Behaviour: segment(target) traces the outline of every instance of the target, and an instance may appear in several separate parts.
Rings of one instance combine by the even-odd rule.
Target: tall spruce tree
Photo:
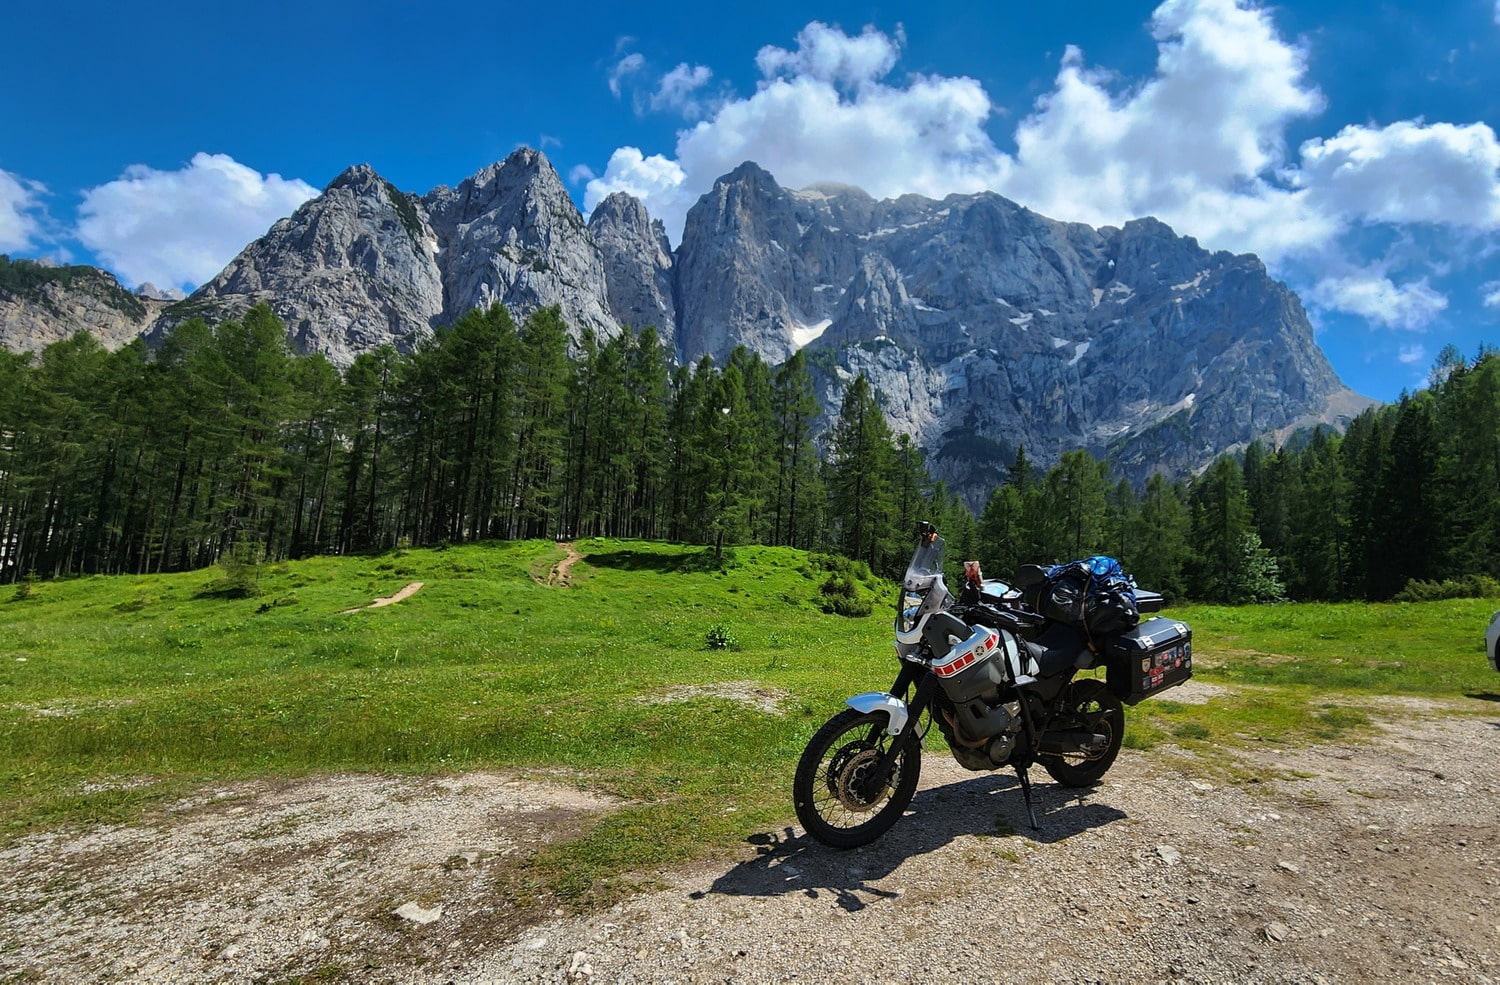
[[[895,547],[893,534],[894,504],[889,479],[894,451],[891,433],[866,377],[861,373],[846,389],[838,416],[831,429],[828,468],[829,512],[836,525],[838,548],[848,557],[867,561],[874,570],[884,570],[884,562]]]

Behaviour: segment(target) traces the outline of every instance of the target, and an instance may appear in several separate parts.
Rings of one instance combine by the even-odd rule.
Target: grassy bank
[[[886,597],[879,586],[873,616],[852,619],[827,613],[829,570],[800,551],[739,547],[721,563],[701,549],[635,542],[585,541],[569,588],[543,584],[564,552],[548,542],[469,546],[267,566],[253,599],[204,594],[220,572],[42,583],[0,599],[0,833],[12,835],[55,824],[119,820],[203,782],[339,771],[451,772],[473,769],[546,770],[630,801],[580,841],[554,849],[537,864],[537,879],[580,900],[625,874],[679,861],[785,822],[791,814],[787,786],[806,737],[853,692],[885,687],[893,674]],[[1156,698],[1132,709],[1127,740],[1135,748],[1262,740],[1295,742],[1338,736],[1369,721],[1368,696],[1391,694],[1442,700],[1500,690],[1480,643],[1493,601],[1172,611],[1195,627],[1199,679],[1232,688],[1207,706]],[[425,587],[397,605],[345,612],[420,581]]]

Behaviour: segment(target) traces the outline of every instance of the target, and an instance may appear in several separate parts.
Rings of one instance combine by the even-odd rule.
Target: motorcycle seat
[[[1031,641],[1024,641],[1036,661],[1040,676],[1050,677],[1072,669],[1086,668],[1093,663],[1093,655],[1084,636],[1079,630],[1062,623],[1053,623]]]

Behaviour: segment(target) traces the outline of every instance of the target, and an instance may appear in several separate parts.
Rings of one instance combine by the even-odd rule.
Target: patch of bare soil
[[[845,853],[826,849],[794,827],[749,832],[737,857],[659,874],[669,888],[579,917],[516,909],[503,900],[535,845],[576,831],[609,806],[566,789],[482,774],[434,780],[346,777],[210,791],[133,827],[34,836],[0,852],[0,974],[53,981],[284,981],[306,976],[349,982],[1255,982],[1495,982],[1500,974],[1500,706],[1473,700],[1459,715],[1372,704],[1382,724],[1374,739],[1293,749],[1268,736],[1249,750],[1199,758],[1174,747],[1124,752],[1100,786],[1081,792],[1060,787],[1035,770],[1039,831],[1029,829],[1014,773],[967,773],[940,749],[925,755],[922,784],[907,816],[876,844]],[[392,915],[406,902],[416,902],[425,925]]]
[[[59,832],[29,838],[0,852],[0,977],[69,982],[286,980],[306,975],[347,980],[407,980],[411,969],[429,966],[445,952],[471,953],[475,943],[509,939],[536,918],[529,899],[511,903],[524,881],[526,863],[541,845],[577,836],[609,803],[565,786],[488,774],[437,779],[345,775],[208,790],[134,825],[77,833]],[[394,915],[407,902],[436,920],[425,926]]]
[[[375,608],[387,606],[405,600],[425,586],[423,582],[414,582],[405,586],[392,596],[374,599],[369,605],[342,610],[341,614],[346,614],[361,611],[368,608]]]
[[[572,568],[579,561],[583,560],[583,555],[577,551],[573,543],[569,542],[560,542],[556,545],[567,552],[565,557],[553,565],[543,583],[553,587],[572,587]]]

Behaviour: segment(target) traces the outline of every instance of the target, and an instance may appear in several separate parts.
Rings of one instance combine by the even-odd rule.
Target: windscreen
[[[923,615],[942,605],[946,597],[946,589],[943,585],[943,568],[946,542],[940,537],[922,537],[919,541],[904,576],[897,607],[897,633],[909,633],[915,628]]]

